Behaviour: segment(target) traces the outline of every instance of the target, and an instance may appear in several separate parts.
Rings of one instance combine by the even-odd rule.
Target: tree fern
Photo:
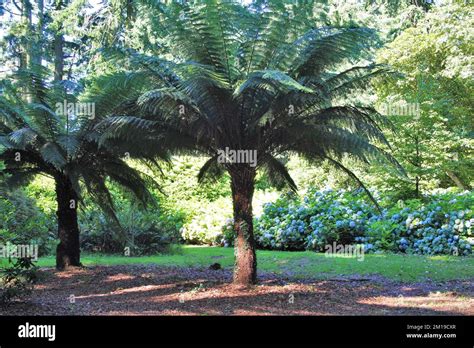
[[[253,239],[252,211],[251,204],[257,170],[265,170],[273,184],[280,187],[285,183],[295,191],[296,186],[284,165],[277,157],[286,152],[298,153],[315,163],[327,161],[353,178],[360,186],[365,187],[350,169],[341,164],[342,157],[348,156],[368,164],[377,161],[384,161],[401,169],[395,160],[381,149],[380,144],[387,144],[381,126],[387,121],[371,107],[354,105],[348,101],[347,94],[367,89],[372,78],[389,72],[386,67],[367,63],[372,47],[377,44],[377,35],[372,29],[353,27],[317,27],[304,17],[314,11],[315,2],[309,1],[298,6],[282,1],[262,1],[247,9],[236,2],[210,0],[197,3],[180,2],[164,7],[146,2],[143,6],[153,11],[156,6],[157,24],[163,32],[161,39],[167,50],[167,59],[158,51],[153,55],[129,50],[120,55],[116,55],[116,59],[126,65],[126,71],[107,78],[111,81],[122,79],[128,74],[139,74],[149,71],[145,84],[148,88],[135,98],[134,104],[115,111],[113,116],[102,121],[97,128],[102,130],[102,142],[124,138],[133,147],[133,137],[140,135],[140,141],[150,145],[154,141],[173,152],[188,152],[199,151],[211,156],[199,173],[199,180],[213,179],[227,171],[231,178],[236,235],[236,269],[234,281],[247,284],[254,282],[256,262]],[[218,162],[218,152],[224,149],[256,151],[258,159],[256,169],[248,163]]]

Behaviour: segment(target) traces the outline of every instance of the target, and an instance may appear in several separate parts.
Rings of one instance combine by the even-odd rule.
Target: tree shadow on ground
[[[474,288],[472,280],[440,283],[398,283],[390,281],[326,280],[307,280],[300,282],[262,273],[259,285],[246,289],[233,287],[230,283],[233,274],[227,270],[214,271],[203,269],[168,267],[158,267],[151,265],[94,267],[63,272],[48,270],[36,286],[30,301],[23,303],[15,303],[6,309],[0,310],[1,315],[474,315]]]

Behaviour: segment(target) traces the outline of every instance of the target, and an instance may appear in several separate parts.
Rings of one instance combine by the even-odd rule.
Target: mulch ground
[[[51,269],[41,269],[39,279],[31,296],[26,300],[15,302],[6,308],[0,309],[0,315],[474,315],[474,280],[441,282],[405,283],[390,281],[381,277],[358,278],[344,277],[327,280],[297,280],[271,274],[259,273],[259,284],[250,288],[237,288],[231,285],[232,273],[228,270],[217,270],[155,266],[151,265],[130,265],[126,266],[103,266],[82,268],[61,272]]]

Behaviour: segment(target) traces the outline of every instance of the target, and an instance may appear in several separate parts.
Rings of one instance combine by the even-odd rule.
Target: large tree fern
[[[127,72],[108,76],[103,79],[110,85],[134,87],[132,76],[140,77],[140,85],[148,89],[137,97],[134,103],[101,124],[102,140],[119,139],[133,134],[145,137],[150,144],[154,141],[167,149],[179,151],[199,151],[210,156],[199,174],[200,181],[229,172],[231,179],[236,237],[236,263],[234,277],[236,283],[247,284],[256,282],[256,261],[252,217],[252,199],[257,169],[266,170],[275,186],[286,182],[291,189],[296,190],[296,185],[278,156],[284,152],[298,153],[315,163],[326,160],[361,183],[352,171],[341,163],[342,156],[349,156],[363,162],[384,161],[397,165],[396,161],[380,149],[379,145],[387,142],[380,128],[385,119],[372,108],[348,102],[346,95],[368,87],[371,78],[386,72],[386,67],[363,63],[376,39],[375,32],[366,28],[344,28],[314,27],[305,18],[305,13],[311,12],[311,1],[304,5],[290,5],[277,1],[265,2],[257,9],[250,10],[234,2],[210,0],[191,5],[186,2],[157,7],[151,2],[145,4],[147,11],[156,11],[163,34],[161,40],[171,58],[166,60],[157,52],[156,56],[129,51],[117,51],[110,54],[127,67]],[[232,163],[219,161],[218,151],[224,149],[257,151],[258,165],[254,168],[248,163]]]

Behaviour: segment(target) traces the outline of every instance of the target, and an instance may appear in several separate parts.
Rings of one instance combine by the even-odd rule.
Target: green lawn
[[[268,251],[261,250],[258,253],[258,269],[264,271],[269,271],[281,274],[288,273],[295,277],[302,278],[326,278],[341,275],[381,275],[391,279],[404,281],[465,279],[474,278],[474,257],[396,255],[394,254],[365,255],[363,262],[353,258],[327,258],[324,253],[303,252]],[[182,246],[174,254],[137,257],[117,256],[90,254],[82,254],[82,261],[84,265],[115,265],[138,264],[154,264],[168,266],[199,267],[208,267],[211,263],[219,262],[224,268],[231,268],[233,264],[233,249],[229,248],[190,246]],[[43,267],[54,266],[55,261],[53,256],[39,259],[38,265]]]

